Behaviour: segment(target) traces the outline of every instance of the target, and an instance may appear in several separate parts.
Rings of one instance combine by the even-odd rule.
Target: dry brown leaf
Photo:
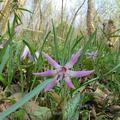
[[[49,92],[49,93],[58,104],[61,102],[61,98],[56,92],[52,91]]]

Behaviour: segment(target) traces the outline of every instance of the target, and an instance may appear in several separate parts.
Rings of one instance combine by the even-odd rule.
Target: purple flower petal
[[[55,80],[51,81],[45,88],[44,91],[46,92],[51,90],[58,82],[57,80]]]
[[[55,70],[48,70],[48,71],[37,73],[33,73],[34,75],[39,76],[52,76],[56,74],[58,72]]]
[[[21,61],[26,59],[28,57],[30,61],[34,61],[34,57],[32,56],[28,47],[26,46],[25,46],[22,54],[20,58]]]
[[[95,60],[98,54],[98,53],[97,49],[96,51],[94,51],[86,53],[87,58],[89,58]]]
[[[40,54],[39,51],[37,51],[35,52],[36,58],[39,58]]]
[[[3,39],[2,44],[0,44],[0,49],[3,49],[4,45],[7,43],[8,39],[4,38],[6,39]]]
[[[21,26],[16,26],[14,30],[17,34],[17,35],[21,35],[19,34],[23,31],[22,30]]]
[[[70,77],[78,77],[76,78],[87,76],[93,73],[94,71],[95,70],[85,71],[86,70],[80,71],[72,71],[70,69],[68,73]]]
[[[65,77],[64,79],[68,87],[74,89],[75,87],[71,81],[69,77]]]
[[[22,54],[20,58],[21,61],[25,59],[28,55],[29,53],[29,49],[26,45],[25,47]]]
[[[1,43],[0,45],[0,49],[3,49],[3,45]]]
[[[34,61],[34,57],[32,56],[30,52],[29,51],[28,56],[31,61]]]
[[[78,51],[74,54],[72,56],[69,62],[67,63],[66,63],[65,67],[68,68],[72,68],[74,64],[78,61],[78,59],[80,56],[82,49],[82,48],[78,50],[80,51]]]
[[[54,60],[47,54],[43,52],[42,53],[44,57],[45,57],[49,64],[50,64],[54,67],[57,68],[62,67]]]
[[[6,37],[4,40],[3,38],[2,44],[5,45],[7,43],[8,39]]]
[[[50,91],[56,84],[57,86],[57,84],[61,79],[62,75],[60,78],[59,76],[59,80],[57,75],[45,88],[44,90],[45,92]]]

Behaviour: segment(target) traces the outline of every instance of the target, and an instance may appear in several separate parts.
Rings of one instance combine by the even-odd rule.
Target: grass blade
[[[1,74],[3,70],[5,65],[9,58],[9,54],[10,48],[9,45],[6,50],[4,55],[3,55],[1,64],[0,65],[0,74]]]
[[[13,112],[14,112],[23,105],[31,99],[37,94],[38,94],[44,89],[46,85],[48,85],[51,79],[49,79],[40,84],[32,90],[32,91],[27,94],[22,98],[21,99],[21,100],[10,107],[1,113],[0,114],[0,120],[4,119],[5,118]]]

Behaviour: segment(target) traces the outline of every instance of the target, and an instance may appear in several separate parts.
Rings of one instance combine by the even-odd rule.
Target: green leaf
[[[14,74],[14,60],[12,59],[16,59],[14,57],[14,49],[12,44],[11,46],[11,50],[10,48],[9,55],[10,55],[9,58],[7,65],[8,73],[8,78],[7,83],[8,81],[7,85],[9,86],[11,84]]]
[[[82,36],[77,40],[76,39],[75,43],[73,43],[71,51],[75,50],[74,49],[77,45],[78,44],[79,44],[81,40],[82,40],[84,36]]]
[[[22,24],[22,21],[20,16],[16,14],[15,13],[16,18],[15,22],[17,25]]]
[[[25,110],[21,109],[19,110],[12,115],[11,116],[12,119],[15,120],[24,120],[25,112]]]
[[[8,29],[8,33],[10,37],[11,34],[10,23],[8,20],[8,27],[7,25]]]
[[[35,119],[36,120],[49,120],[52,116],[50,109],[46,107],[38,107],[35,111],[34,109],[33,115]]]
[[[29,10],[24,8],[18,8],[19,10],[26,11],[33,14],[34,13]]]
[[[34,55],[34,52],[32,48],[28,42],[29,41],[24,40],[23,41],[25,44],[25,46],[26,44],[29,49],[32,55]]]
[[[31,99],[36,95],[40,93],[46,86],[47,85],[48,85],[51,80],[52,79],[49,79],[40,84],[36,87],[30,92],[24,96],[24,97],[19,100],[21,101],[19,101],[7,109],[1,113],[0,114],[0,120],[3,120],[5,118],[13,112],[14,112],[23,105]]]
[[[2,82],[3,86],[7,86],[7,81],[2,77],[4,76],[0,75],[0,81]]]
[[[81,98],[80,95],[81,94],[76,94],[75,96],[66,103],[63,109],[63,120],[75,120],[76,116],[79,116],[77,115],[76,114],[78,110],[78,107],[80,103]]]
[[[47,39],[49,36],[51,32],[50,30],[46,35],[43,41],[43,43],[41,47],[41,51],[42,51],[47,40]]]
[[[57,39],[56,34],[55,28],[53,20],[52,19],[52,24],[54,37],[54,46],[55,48],[54,49],[55,55],[57,59],[58,61],[59,59],[58,55],[59,51],[59,48]]]
[[[8,46],[6,50],[4,55],[3,55],[1,64],[0,65],[0,74],[1,74],[7,61],[8,61],[9,57],[10,46]]]
[[[105,76],[109,74],[119,68],[120,68],[120,64],[116,65],[115,67],[105,74],[103,75]]]
[[[79,111],[77,110],[75,114],[76,115],[72,117],[72,120],[78,120],[79,118]]]

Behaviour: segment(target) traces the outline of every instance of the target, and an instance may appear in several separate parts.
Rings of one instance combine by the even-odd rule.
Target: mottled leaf
[[[36,108],[32,114],[33,115],[32,120],[50,120],[50,119],[52,116],[50,109],[46,107],[38,107],[37,110]]]
[[[76,94],[75,96],[74,94],[74,97],[70,99],[66,104],[65,102],[65,106],[63,108],[63,120],[77,120],[76,118],[76,114],[78,117],[80,116],[75,113],[78,112],[78,107],[80,103],[81,98],[80,100],[80,94]]]

